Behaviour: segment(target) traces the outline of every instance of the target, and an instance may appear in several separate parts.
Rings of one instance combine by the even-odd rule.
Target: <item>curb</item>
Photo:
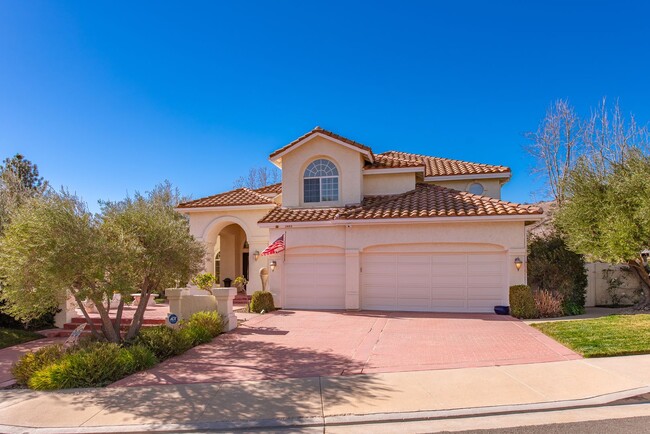
[[[133,434],[153,432],[164,433],[175,433],[205,431],[233,431],[256,429],[287,428],[313,428],[321,433],[324,427],[331,426],[359,425],[377,423],[422,421],[452,418],[505,415],[516,413],[525,413],[596,407],[624,399],[650,393],[650,385],[638,388],[580,399],[528,404],[524,404],[443,410],[387,413],[377,413],[361,415],[353,415],[265,419],[253,421],[228,421],[173,424],[145,424],[48,428],[8,425],[0,425],[0,432],[11,434],[54,434],[62,432],[76,434],[127,433]]]

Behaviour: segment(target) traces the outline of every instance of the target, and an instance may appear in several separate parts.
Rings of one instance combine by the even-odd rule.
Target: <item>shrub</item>
[[[543,290],[534,291],[533,295],[535,302],[535,306],[539,316],[543,318],[557,317],[562,316],[564,311],[563,306],[563,298],[561,294]]]
[[[203,290],[209,291],[213,286],[216,281],[216,279],[214,275],[210,273],[202,273],[198,274],[191,279],[191,282],[199,288]]]
[[[267,291],[257,291],[253,293],[250,304],[250,311],[253,312],[259,313],[263,311],[268,312],[275,310],[273,298],[271,293]]]
[[[40,330],[51,328],[54,326],[54,318],[59,309],[54,309],[27,323],[22,322],[5,313],[2,312],[2,308],[5,304],[5,301],[0,301],[0,327],[12,328],[13,329]]]
[[[515,285],[510,287],[510,292],[509,296],[510,304],[510,311],[512,316],[525,319],[536,318],[538,315],[536,308],[535,300],[532,292],[529,286],[525,285]]]
[[[149,368],[158,361],[151,351],[142,346],[135,346],[128,348],[124,348],[114,343],[98,342],[76,351],[67,353],[60,359],[34,373],[28,381],[29,388],[40,390],[49,390],[86,387],[102,387],[140,370]]]
[[[571,315],[584,313],[585,294],[588,281],[584,257],[569,250],[563,238],[557,232],[545,237],[531,237],[528,244],[528,282],[534,290],[545,290],[561,294],[563,301],[563,312]]]
[[[184,342],[188,342],[190,347],[192,347],[209,342],[211,341],[213,337],[209,330],[205,327],[197,323],[185,323],[177,332],[180,338]]]
[[[142,328],[135,342],[142,345],[152,351],[158,359],[163,360],[173,356],[181,354],[191,348],[192,344],[187,335],[181,335],[177,330],[170,328],[164,325]]]
[[[212,337],[216,337],[223,332],[223,322],[221,316],[215,311],[211,311],[209,312],[206,311],[194,313],[187,322],[188,325],[198,325],[207,329]]]
[[[61,344],[56,345],[50,345],[43,347],[36,351],[27,353],[18,360],[12,367],[11,371],[18,384],[26,385],[33,374],[41,369],[54,363],[62,358],[67,353]]]
[[[585,313],[585,307],[574,303],[574,302],[570,301],[568,302],[564,302],[563,305],[563,314],[572,316],[575,315],[580,315]]]

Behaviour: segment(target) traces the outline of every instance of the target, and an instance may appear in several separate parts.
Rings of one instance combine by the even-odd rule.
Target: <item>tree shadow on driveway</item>
[[[251,340],[242,338],[252,334],[258,337],[285,335],[285,331],[266,328],[242,329],[236,334],[227,334],[219,336],[210,343],[193,348],[184,354],[161,363],[152,369],[135,374],[113,384],[108,387],[172,384],[207,383],[270,380],[286,378],[298,378],[341,375],[345,371],[359,371],[362,367],[361,363],[331,351],[317,350],[308,347],[286,346],[263,340]]]
[[[390,399],[392,388],[373,376],[342,377],[337,375],[344,369],[355,364],[352,360],[338,355],[301,348],[288,348],[273,344],[227,339],[229,335],[224,335],[209,344],[200,346],[181,356],[169,360],[155,369],[137,374],[103,389],[64,391],[51,394],[52,405],[66,405],[71,411],[88,411],[92,413],[83,426],[114,424],[161,424],[179,423],[196,424],[223,421],[244,421],[295,418],[314,418],[315,423],[322,423],[324,406],[345,406],[360,402]],[[135,384],[152,382],[159,385],[147,386],[119,387],[120,383]],[[318,375],[306,375],[315,371],[321,373],[329,372],[336,377],[328,377],[326,382]],[[219,344],[231,346],[226,355],[219,355]],[[250,378],[234,378],[244,372]]]

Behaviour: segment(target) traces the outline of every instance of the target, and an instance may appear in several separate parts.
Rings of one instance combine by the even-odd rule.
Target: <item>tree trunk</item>
[[[636,260],[629,260],[628,264],[637,274],[640,279],[643,292],[643,299],[636,304],[634,308],[641,310],[650,310],[650,276],[646,270],[642,263]]]
[[[112,321],[111,321],[108,310],[104,306],[102,302],[98,303],[93,299],[101,319],[102,323],[102,328],[105,336],[110,342],[119,343],[121,342],[121,338],[120,334],[115,332]]]
[[[152,292],[152,288],[149,282],[146,280],[141,291],[141,298],[131,323],[129,329],[125,338],[127,340],[133,339],[138,333],[141,327],[143,321],[144,315],[150,296]]]
[[[116,316],[114,324],[114,329],[116,334],[120,336],[121,326],[121,322],[123,311],[124,304],[124,300],[121,296],[120,301],[120,302],[117,308]]]
[[[92,320],[89,316],[84,306],[83,305],[83,301],[78,297],[79,296],[72,291],[71,291],[76,302],[82,312],[83,315],[87,323],[90,327],[92,333],[95,337],[99,338],[103,337],[102,336],[97,329],[94,324]]]

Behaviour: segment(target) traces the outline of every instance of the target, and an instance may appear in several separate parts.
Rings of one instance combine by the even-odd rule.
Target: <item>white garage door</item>
[[[363,309],[378,310],[457,312],[492,312],[495,305],[507,304],[508,296],[506,277],[505,253],[461,253],[447,254],[397,253],[386,254],[376,253],[362,254],[361,303]]]
[[[345,309],[345,258],[343,254],[299,255],[293,255],[287,254],[285,261],[285,282],[284,287],[285,295],[284,308],[311,309]]]

